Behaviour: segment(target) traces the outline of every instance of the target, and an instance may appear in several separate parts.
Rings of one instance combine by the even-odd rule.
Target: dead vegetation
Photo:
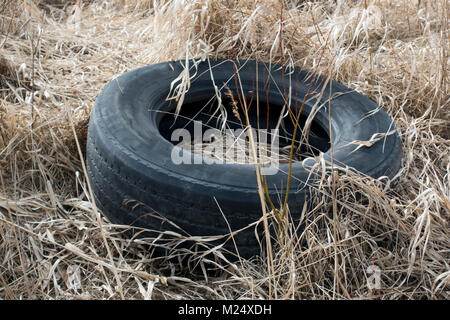
[[[449,152],[450,148],[448,48],[448,1],[389,1],[385,0],[296,2],[231,0],[227,1],[139,1],[76,1],[60,6],[60,1],[3,1],[0,46],[0,297],[7,299],[84,299],[151,298],[155,299],[216,298],[403,299],[448,299],[450,290],[450,171]],[[369,96],[394,118],[402,136],[404,163],[397,182],[389,189],[376,180],[350,173],[335,178],[331,203],[321,191],[312,200],[313,210],[303,212],[306,228],[300,237],[285,237],[273,240],[273,258],[259,258],[227,265],[217,264],[215,272],[205,270],[208,259],[197,253],[188,260],[177,259],[187,252],[173,247],[167,257],[157,258],[152,255],[151,239],[131,240],[120,236],[123,227],[111,225],[104,217],[100,223],[89,196],[77,143],[83,152],[89,113],[101,88],[118,74],[146,64],[186,58],[229,57],[255,59],[329,73],[331,77]],[[381,270],[381,289],[373,291],[367,286],[373,265]],[[226,259],[217,247],[210,251],[220,261]],[[207,245],[206,239],[198,239],[199,245]],[[331,209],[336,213],[332,219],[327,214]]]

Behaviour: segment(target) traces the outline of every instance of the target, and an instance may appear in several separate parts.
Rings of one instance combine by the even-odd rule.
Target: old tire
[[[180,62],[165,62],[140,68],[126,73],[108,83],[99,95],[90,118],[87,145],[87,162],[88,174],[97,204],[113,223],[136,226],[156,230],[176,230],[167,222],[148,214],[154,212],[176,224],[192,236],[221,235],[244,227],[261,218],[261,209],[254,166],[237,164],[190,165],[186,164],[175,165],[171,160],[172,144],[164,138],[159,130],[160,113],[154,111],[172,109],[176,106],[165,101],[171,82],[183,71]],[[383,176],[393,177],[399,170],[401,163],[401,143],[392,119],[371,100],[339,83],[332,82],[331,120],[335,162],[376,178]],[[272,81],[268,96],[271,104],[282,105],[283,98],[278,89],[284,86],[280,67],[261,63],[238,61],[239,75],[245,93],[255,89],[255,76],[257,72],[261,97],[265,97],[268,90],[263,81]],[[294,220],[298,218],[309,190],[305,183],[312,184],[315,176],[309,176],[304,162],[294,162],[292,172],[297,179],[291,180],[290,211]],[[198,65],[195,77],[185,99],[185,104],[215,96],[207,61]],[[255,236],[255,230],[250,228],[236,235],[235,240],[241,256],[251,256],[260,253],[260,246]],[[296,70],[290,75],[284,72],[286,80],[296,79],[291,99],[297,98],[300,103],[310,84],[311,78],[305,71]],[[219,85],[233,77],[233,62],[226,60],[210,60],[215,83]],[[267,176],[269,192],[273,201],[278,204],[280,190],[284,190],[287,176],[280,171],[277,175]],[[367,141],[377,133],[393,132],[368,147],[351,144],[352,140]],[[316,114],[316,121],[327,131],[329,116],[328,107],[324,107]],[[313,109],[314,99],[305,104],[304,112],[309,113]],[[325,102],[330,97],[329,83],[321,99]],[[323,78],[318,77],[314,85],[320,92]],[[228,81],[230,90],[235,90],[235,81]],[[282,164],[280,169],[287,173],[287,164]],[[233,249],[232,241],[228,241],[226,247]],[[330,160],[329,150],[324,156]]]

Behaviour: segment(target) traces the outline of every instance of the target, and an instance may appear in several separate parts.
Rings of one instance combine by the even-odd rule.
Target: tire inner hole
[[[249,137],[244,110],[239,104],[228,98],[222,99],[222,107],[218,111],[218,104],[217,99],[211,98],[183,104],[177,117],[175,117],[175,107],[169,108],[160,116],[159,125],[159,131],[164,138],[173,144],[203,156],[221,159],[236,163],[251,163],[254,159]],[[253,141],[258,142],[254,146],[257,150],[257,161],[285,163],[289,162],[290,151],[295,124],[295,112],[292,119],[285,109],[280,121],[280,115],[284,108],[280,105],[259,101],[259,114],[255,101],[250,106],[248,112],[249,123],[253,129],[262,129],[253,131]],[[330,138],[327,130],[317,121],[313,119],[305,135],[305,123],[309,114],[301,113],[294,145],[293,161],[301,161],[308,157],[315,156],[322,152],[326,152],[330,147]],[[176,129],[185,129],[189,134],[189,139],[173,139],[173,135]],[[278,128],[278,135],[270,130]],[[278,136],[278,144],[277,149],[275,142],[276,136]],[[222,121],[226,112],[226,122]],[[201,132],[201,134],[196,136],[195,132]]]

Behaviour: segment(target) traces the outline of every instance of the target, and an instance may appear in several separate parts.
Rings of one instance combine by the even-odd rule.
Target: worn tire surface
[[[175,165],[171,160],[172,144],[161,136],[158,127],[162,115],[158,111],[172,109],[176,106],[165,101],[172,81],[181,73],[182,67],[179,62],[167,62],[146,66],[126,73],[108,83],[98,97],[90,119],[87,144],[87,162],[88,174],[97,204],[113,223],[137,226],[155,230],[173,230],[180,232],[165,221],[148,214],[154,212],[176,224],[191,235],[221,235],[229,232],[228,222],[233,232],[261,218],[261,209],[254,166],[235,164],[193,165],[185,164]],[[399,170],[401,163],[401,143],[392,119],[372,101],[351,89],[336,82],[329,82],[318,105],[327,104],[318,111],[315,120],[325,128],[329,126],[328,102],[331,87],[331,122],[335,162],[376,178],[383,176],[393,177]],[[267,96],[263,86],[270,71],[272,83],[269,96],[270,103],[282,105],[283,99],[277,87],[282,88],[283,79],[280,67],[251,61],[238,61],[239,76],[245,93],[254,89],[257,72],[261,97]],[[295,221],[299,216],[315,175],[309,176],[307,161],[293,163],[293,173],[296,179],[291,179],[290,212]],[[207,99],[215,95],[207,62],[202,62],[198,66],[189,90],[185,98],[185,103]],[[229,89],[235,90],[233,65],[230,60],[210,60],[215,83],[219,86],[228,81]],[[247,257],[260,253],[260,247],[253,227],[239,233],[235,238],[240,254]],[[292,75],[285,74],[286,80],[295,79],[291,100],[296,98],[301,102],[308,89],[311,79],[310,74],[296,69]],[[285,189],[287,164],[281,164],[279,174],[267,176],[269,192],[273,202],[279,204],[279,192]],[[368,147],[359,147],[351,141],[368,141],[377,133],[393,132]],[[304,112],[310,113],[316,100],[312,99],[305,104]],[[323,79],[319,77],[313,85],[320,92]],[[226,248],[233,249],[232,241],[228,240]],[[324,154],[326,160],[330,160],[330,150]]]

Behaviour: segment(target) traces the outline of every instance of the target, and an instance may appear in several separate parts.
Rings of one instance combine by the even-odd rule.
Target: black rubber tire
[[[157,230],[175,230],[168,223],[147,214],[153,211],[175,223],[191,235],[221,235],[229,232],[225,216],[232,230],[237,230],[259,219],[262,215],[254,166],[235,164],[194,165],[185,164],[175,165],[171,161],[172,144],[162,137],[158,129],[161,113],[153,112],[170,108],[166,100],[171,82],[181,73],[182,67],[179,62],[167,62],[147,66],[126,73],[108,83],[98,97],[90,119],[87,144],[87,168],[97,205],[113,223],[137,226]],[[392,119],[372,101],[355,91],[336,82],[332,82],[331,121],[335,161],[375,178],[386,176],[391,178],[399,171],[401,164],[401,142]],[[268,79],[269,70],[273,84],[270,88],[269,99],[271,103],[282,104],[283,99],[277,88],[283,88],[281,67],[250,61],[238,61],[239,75],[245,93],[254,89],[256,69],[258,73],[260,96],[266,96],[263,82]],[[298,218],[303,207],[305,196],[309,191],[305,184],[311,185],[315,176],[310,176],[304,161],[294,163],[289,204],[292,218]],[[214,94],[208,62],[200,62],[184,103],[211,98]],[[260,247],[253,229],[247,229],[234,237],[240,254],[247,257],[260,253]],[[301,102],[309,87],[311,75],[296,69],[293,74],[284,73],[287,81],[297,79],[292,85],[298,87],[291,90],[293,101],[296,97]],[[210,60],[215,82],[219,86],[234,76],[233,62],[229,60]],[[271,198],[277,205],[280,191],[285,189],[287,176],[281,172],[267,177]],[[394,130],[395,132],[376,142],[370,147],[361,147],[355,151],[358,145],[349,143],[356,140],[367,141],[376,133],[386,133]],[[329,125],[328,107],[322,107],[314,118],[326,129]],[[321,98],[323,103],[329,100],[329,82]],[[310,113],[316,100],[312,99],[304,107],[306,113]],[[320,91],[323,78],[318,77],[312,87]],[[126,199],[136,201],[146,206],[136,206],[136,202],[125,204]],[[234,80],[227,83],[231,90],[236,90]],[[325,160],[330,160],[330,151],[324,154]],[[287,163],[279,167],[287,173]],[[232,241],[227,241],[227,247],[233,249]],[[223,215],[216,204],[220,205]]]

